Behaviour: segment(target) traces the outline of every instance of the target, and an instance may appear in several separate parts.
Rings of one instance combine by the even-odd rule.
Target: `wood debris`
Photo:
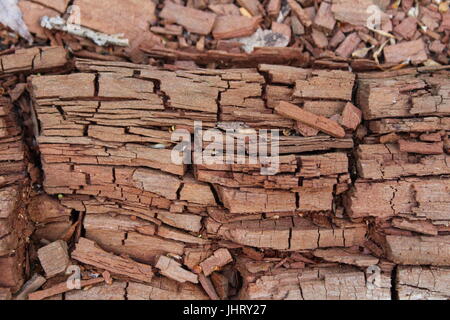
[[[132,279],[147,282],[151,281],[153,274],[152,268],[153,267],[138,263],[132,260],[117,256],[101,249],[92,241],[85,238],[80,238],[74,250],[71,255],[72,258],[86,264],[94,266],[98,268],[107,270],[114,274],[125,276]]]
[[[257,68],[203,69],[187,64],[158,65],[76,58],[68,62],[64,49],[52,47],[9,51],[1,56],[0,86],[6,92],[0,98],[0,289],[5,299],[19,292],[34,271],[44,270],[48,279],[40,291],[28,292],[29,299],[219,299],[388,299],[449,298],[448,288],[431,282],[432,274],[446,283],[449,258],[449,109],[449,72],[446,67],[391,68],[381,72],[355,73],[347,70],[347,60],[341,59],[340,69],[314,68],[260,64]],[[182,129],[192,138],[199,120],[205,128],[228,133],[233,142],[254,132],[271,147],[277,143],[279,156],[276,169],[254,159],[251,142],[245,145],[237,163],[173,163],[171,155],[178,142],[171,139],[172,132]],[[80,265],[83,290],[69,289],[63,275],[70,257]],[[342,27],[344,37],[353,34],[372,45],[384,37],[380,32],[374,37],[348,25]],[[315,12],[305,1],[300,4],[312,23],[307,31],[314,27],[328,39],[327,27],[316,25]],[[218,153],[227,149],[224,141],[207,139],[197,145],[202,152],[212,148]],[[374,267],[380,268],[378,285],[366,286]],[[261,134],[260,129],[278,130],[279,139]],[[437,15],[427,11],[427,26],[432,30]],[[163,29],[172,30],[172,22],[166,21]],[[245,2],[246,12],[253,10],[250,2]],[[390,26],[386,22],[384,32],[394,32]],[[315,47],[306,39],[313,55]],[[69,243],[69,254],[62,237]]]
[[[211,256],[199,264],[205,276],[209,276],[212,272],[220,270],[220,268],[233,261],[231,254],[226,248],[222,248],[215,251],[212,256]]]
[[[155,267],[159,269],[161,274],[179,282],[183,283],[187,281],[193,283],[198,283],[198,276],[191,272],[182,268],[181,264],[172,259],[165,256],[160,256],[155,266]]]
[[[134,62],[154,62],[152,58],[163,58],[167,63],[194,61],[196,65],[205,67],[212,62],[219,66],[254,66],[262,62],[309,66],[326,66],[330,68],[361,70],[377,70],[398,65],[429,63],[448,64],[448,33],[450,29],[448,5],[446,1],[429,6],[390,5],[384,1],[364,0],[332,0],[319,2],[289,0],[283,9],[279,0],[268,1],[264,5],[255,0],[242,0],[223,3],[212,2],[197,4],[164,1],[159,8],[151,1],[141,4],[136,0],[97,1],[93,4],[88,0],[78,0],[73,3],[80,10],[71,8],[68,1],[58,1],[57,5],[43,1],[20,0],[19,5],[24,15],[24,20],[33,34],[39,39],[51,40],[52,44],[67,45],[76,56],[88,58],[96,57],[103,60],[120,61],[128,59]],[[121,41],[111,47],[104,47],[104,41],[98,45],[62,31],[43,29],[40,25],[41,17],[64,18],[77,22],[78,12],[82,16],[81,29],[94,30],[104,35],[122,34],[130,43],[130,48],[120,48]],[[282,49],[272,50],[271,41],[266,41],[263,55],[254,53],[247,55],[243,47],[235,43],[220,40],[251,36],[258,30],[267,35],[274,27],[281,26],[288,39],[291,32],[302,37],[298,42],[293,38]],[[431,51],[428,45],[435,41]],[[425,51],[420,44],[415,41],[423,42]],[[385,56],[381,54],[386,45]],[[248,63],[240,62],[244,57]]]
[[[347,129],[356,130],[356,129],[361,122],[362,120],[362,111],[355,106],[350,102],[348,102],[345,106],[340,119],[340,123],[343,127]]]
[[[47,245],[43,247],[38,250],[38,255],[40,263],[46,273],[47,279],[61,273],[65,272],[70,262],[68,252],[67,243],[61,240],[58,240]]]
[[[210,34],[216,19],[216,15],[214,14],[176,4],[170,1],[166,1],[163,9],[160,14],[160,17],[169,21],[174,22],[186,28],[187,31],[204,35]]]
[[[75,288],[70,289],[66,282],[63,282],[47,289],[42,290],[31,293],[28,295],[28,299],[31,300],[42,300],[53,296],[73,290],[75,290]],[[105,280],[101,277],[97,278],[95,278],[87,280],[81,280],[80,283],[80,288],[82,288],[94,285],[100,283],[101,283]]]
[[[288,3],[292,10],[296,16],[305,27],[310,27],[312,24],[311,18],[309,17],[308,13],[304,10],[300,4],[299,4],[294,0],[288,0]]]
[[[427,54],[425,50],[425,46],[422,40],[413,40],[415,41],[403,42],[398,44],[386,46],[383,52],[387,63],[396,63],[411,62],[414,64],[418,64],[426,60],[427,60]]]
[[[318,116],[302,109],[293,104],[287,102],[281,101],[277,107],[275,107],[276,112],[284,116],[288,117],[319,130],[324,132],[334,137],[341,138],[345,136],[345,132],[343,128],[339,126],[337,122],[330,120],[322,116]]]
[[[313,251],[314,256],[321,258],[328,261],[336,262],[364,267],[369,267],[375,265],[379,262],[378,258],[367,255],[349,252],[343,249],[317,249]]]
[[[251,18],[243,16],[226,15],[224,16],[218,16],[214,25],[212,32],[213,37],[216,39],[227,39],[243,37],[249,36],[255,32],[260,22],[260,17],[251,17]]]

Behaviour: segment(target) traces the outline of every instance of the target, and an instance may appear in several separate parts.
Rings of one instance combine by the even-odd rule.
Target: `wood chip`
[[[182,268],[181,264],[172,259],[165,256],[160,256],[155,266],[155,267],[159,269],[161,274],[167,277],[177,281],[181,283],[188,282],[194,283],[198,283],[198,275],[195,274],[187,270]]]
[[[398,43],[398,44],[386,46],[383,51],[386,63],[399,63],[410,62],[414,64],[417,64],[424,61],[428,59],[423,40],[420,39],[418,40]]]
[[[307,137],[316,136],[319,132],[319,130],[309,126],[301,122],[297,121],[296,124],[296,130],[303,136]]]
[[[417,19],[414,17],[408,17],[405,19],[399,24],[394,28],[394,32],[400,35],[401,36],[405,39],[409,40],[413,37],[417,30]]]
[[[160,17],[161,17],[171,22],[174,22],[186,28],[190,32],[199,34],[206,35],[210,33],[214,25],[216,18],[215,14],[192,8],[179,5],[174,3],[170,1],[166,1],[163,9],[160,13]]]
[[[226,39],[244,37],[252,35],[258,27],[261,20],[261,17],[254,17],[250,18],[243,16],[218,16],[214,25],[212,32],[214,39]]]
[[[225,248],[221,248],[212,253],[214,254],[202,262],[201,261],[200,266],[205,276],[209,276],[212,272],[220,270],[220,268],[233,261],[233,259],[229,251]]]
[[[48,278],[52,277],[58,274],[65,272],[70,262],[67,245],[65,241],[59,240],[46,245],[38,250],[38,256],[41,264]]]
[[[339,56],[346,58],[350,57],[352,53],[356,50],[361,41],[361,40],[356,32],[347,35],[345,39],[341,44],[340,44],[336,50],[336,54]]]
[[[345,106],[339,121],[342,126],[347,129],[356,130],[356,129],[361,122],[362,120],[362,111],[351,103],[352,102],[348,102]]]
[[[275,109],[275,111],[284,116],[288,117],[319,130],[324,132],[334,137],[339,137],[341,138],[345,136],[345,132],[343,128],[335,121],[330,120],[322,116],[318,116],[310,112],[306,111],[295,105],[287,102],[282,101]]]
[[[288,0],[288,3],[294,13],[300,21],[305,27],[309,27],[312,25],[312,21],[310,17],[306,11],[294,0]]]
[[[76,15],[79,14],[81,18],[81,25],[88,28],[108,34],[116,34],[123,33],[129,39],[131,43],[143,33],[149,32],[148,28],[150,24],[154,24],[157,20],[155,14],[156,5],[152,1],[126,0],[128,1],[118,0],[98,0],[93,2],[89,0],[74,0],[73,5],[78,6],[79,10],[72,10],[72,21],[77,21]]]
[[[105,251],[97,246],[94,241],[84,238],[80,238],[75,249],[72,253],[72,258],[81,262],[98,268],[107,270],[114,274],[128,277],[137,280],[149,283],[151,282],[153,275],[152,267],[151,266],[136,262],[131,259],[118,256]]]
[[[333,14],[331,10],[331,4],[325,1],[322,1],[316,15],[314,19],[314,25],[325,30],[325,31],[330,32],[332,31],[336,23],[336,21]]]

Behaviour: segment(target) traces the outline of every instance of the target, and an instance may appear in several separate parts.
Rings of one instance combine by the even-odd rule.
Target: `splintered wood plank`
[[[101,229],[126,232],[136,231],[143,234],[150,235],[155,234],[156,227],[154,224],[141,219],[133,219],[129,217],[121,215],[119,216],[112,216],[103,212],[102,214],[89,214],[84,218],[83,225],[86,230]]]
[[[324,132],[334,137],[341,138],[345,137],[345,130],[335,121],[326,118],[322,116],[318,116],[310,112],[306,111],[299,107],[293,104],[287,102],[281,101],[275,109],[278,113],[284,116],[288,117],[319,130]]]
[[[151,266],[136,262],[128,258],[121,257],[105,251],[96,245],[95,242],[85,238],[80,238],[74,250],[71,255],[72,258],[86,264],[102,269],[107,270],[114,274],[149,283],[153,276],[153,271]]]
[[[176,4],[170,1],[166,1],[163,9],[160,13],[160,17],[169,21],[174,22],[186,28],[187,31],[203,35],[206,35],[210,33],[212,29],[216,19],[216,15],[212,13]]]

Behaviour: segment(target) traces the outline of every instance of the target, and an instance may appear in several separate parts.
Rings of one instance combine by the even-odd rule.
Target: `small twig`
[[[96,32],[88,28],[83,27],[78,25],[68,23],[66,20],[58,16],[52,17],[44,16],[41,20],[41,27],[51,30],[58,30],[66,32],[73,35],[88,38],[92,40],[96,44],[100,46],[110,45],[123,46],[129,46],[129,40],[122,38],[122,34],[113,35],[109,35],[102,33]]]
[[[65,282],[58,284],[50,288],[34,292],[35,293],[30,293],[28,296],[29,300],[42,300],[49,297],[59,294],[74,290],[74,289],[69,288],[66,282]],[[98,277],[100,278],[96,278],[87,280],[81,280],[80,283],[80,288],[104,282],[104,278],[102,277]]]

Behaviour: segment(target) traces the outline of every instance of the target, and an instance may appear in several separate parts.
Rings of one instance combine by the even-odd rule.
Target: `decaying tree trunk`
[[[224,299],[236,296],[247,299],[391,299],[391,289],[402,299],[431,298],[450,298],[448,274],[450,263],[450,171],[449,144],[450,84],[448,71],[429,72],[413,69],[406,72],[359,74],[337,70],[314,70],[262,64],[256,69],[202,70],[166,70],[149,66],[78,59],[72,71],[47,75],[30,75],[27,80],[32,109],[27,113],[35,115],[35,136],[42,165],[44,194],[32,199],[28,215],[34,223],[45,222],[35,233],[36,238],[51,241],[65,238],[71,228],[70,213],[77,213],[83,237],[75,231],[76,249],[70,253],[72,258],[98,271],[108,270],[115,280],[111,283],[101,283],[88,290],[65,292],[64,299]],[[278,166],[272,176],[260,173],[268,164],[252,163],[251,143],[246,145],[242,163],[211,163],[175,164],[171,158],[177,141],[171,139],[172,130],[183,129],[192,136],[199,120],[204,129],[215,128],[235,141],[256,130],[259,139],[266,139],[269,151],[275,143],[273,135],[264,137],[259,129],[281,129]],[[5,148],[21,150],[13,160],[19,168],[2,174],[5,184],[1,207],[15,208],[6,200],[18,201],[21,197],[7,193],[15,186],[14,175],[21,174],[18,180],[25,182],[24,148],[18,131],[13,137],[5,136]],[[201,151],[223,152],[227,148],[225,140],[200,143]],[[430,282],[435,273],[448,285],[443,286]],[[3,126],[18,129],[17,123]],[[396,287],[390,288],[395,274]],[[20,283],[5,285],[17,288]]]
[[[12,288],[15,292],[19,289],[23,282],[23,275],[21,271],[21,267],[25,260],[25,238],[29,235],[26,229],[27,225],[23,203],[26,197],[27,191],[26,163],[25,156],[25,148],[21,139],[21,131],[16,122],[16,118],[12,110],[12,102],[9,98],[0,97],[0,275],[0,287]]]
[[[25,88],[22,84],[9,91],[9,97],[0,96],[0,276],[0,286],[10,291],[16,292],[22,285],[25,277],[24,268],[27,263],[27,239],[32,232],[26,209],[30,191],[30,182],[27,171],[33,171],[33,164],[29,162],[29,153],[23,139],[24,130],[19,122],[20,118],[12,104],[18,102],[29,113],[29,102],[17,101]],[[67,62],[65,49],[49,47],[50,48],[35,48],[18,51],[13,55],[0,56],[0,82],[4,78],[3,86],[13,85],[18,81],[14,74],[19,72],[24,73],[53,71],[63,69]]]

